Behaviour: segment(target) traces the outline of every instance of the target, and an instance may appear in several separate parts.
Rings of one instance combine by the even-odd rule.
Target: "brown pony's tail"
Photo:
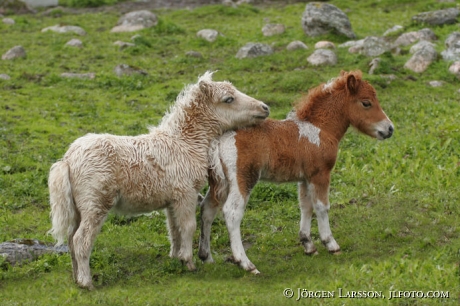
[[[228,191],[229,187],[228,182],[225,175],[224,167],[220,158],[219,145],[219,141],[214,139],[211,143],[208,158],[209,158],[208,165],[209,163],[208,173],[209,191],[213,198],[214,202],[223,204],[226,199],[228,195]]]
[[[50,215],[52,222],[52,229],[48,231],[57,241],[57,246],[63,244],[66,239],[74,230],[77,226],[77,219],[78,213],[74,202],[73,197],[69,174],[69,165],[63,161],[58,161],[52,165],[49,176],[48,183],[50,195],[50,202],[51,210]]]

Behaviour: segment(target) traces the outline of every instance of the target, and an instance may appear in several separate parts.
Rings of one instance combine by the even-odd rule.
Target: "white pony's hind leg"
[[[209,263],[213,263],[214,261],[212,257],[210,245],[210,240],[211,230],[212,224],[219,209],[219,203],[216,203],[212,196],[209,190],[201,204],[201,231],[199,243],[199,250],[198,254],[200,259],[204,262]]]
[[[233,188],[234,190],[230,190],[227,200],[223,207],[223,212],[230,238],[230,240],[233,257],[232,261],[240,265],[244,269],[254,274],[260,274],[255,265],[249,260],[245,252],[242,242],[240,228],[241,223],[244,213],[245,206],[247,201],[249,197],[245,200],[241,194],[236,190],[239,188]]]
[[[173,210],[175,225],[178,230],[180,237],[180,243],[178,257],[180,259],[186,264],[188,269],[192,271],[196,270],[193,260],[193,236],[196,229],[196,192],[194,189],[190,194],[186,195],[181,201],[176,201],[173,205],[174,212]]]
[[[107,212],[98,211],[93,209],[94,210],[89,210],[85,213],[82,213],[80,225],[73,237],[73,245],[75,261],[77,265],[76,281],[79,286],[89,289],[93,289],[92,281],[89,264],[90,256],[95,239],[101,228],[107,216]],[[95,207],[95,205],[89,205],[89,207]]]
[[[307,186],[306,182],[298,182],[298,193],[299,203],[301,215],[299,235],[300,240],[304,248],[307,255],[317,254],[317,250],[311,238],[311,225],[313,210],[313,206],[310,198],[308,194]]]

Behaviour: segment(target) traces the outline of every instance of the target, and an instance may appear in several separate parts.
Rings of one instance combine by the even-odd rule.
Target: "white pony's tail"
[[[52,229],[48,231],[57,241],[57,246],[62,245],[67,238],[74,230],[77,226],[77,211],[74,203],[69,175],[69,168],[68,164],[62,161],[58,161],[52,165],[49,176],[48,183],[50,195],[50,203],[51,209],[50,216],[52,220]]]

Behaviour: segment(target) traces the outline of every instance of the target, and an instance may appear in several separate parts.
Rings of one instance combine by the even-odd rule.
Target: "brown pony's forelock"
[[[349,75],[353,75],[357,80],[361,80],[362,76],[362,72],[359,70],[347,72],[342,70],[339,77],[333,79],[328,83],[322,83],[318,86],[311,89],[298,100],[294,106],[296,113],[298,120],[308,121],[309,116],[311,118],[313,105],[318,101],[323,102],[329,94],[333,92],[333,91],[345,89],[347,84],[347,79]]]

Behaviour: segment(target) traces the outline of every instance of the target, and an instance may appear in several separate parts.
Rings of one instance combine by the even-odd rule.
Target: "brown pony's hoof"
[[[339,249],[340,250],[329,251],[330,254],[335,255],[340,255],[341,254],[341,250]]]

